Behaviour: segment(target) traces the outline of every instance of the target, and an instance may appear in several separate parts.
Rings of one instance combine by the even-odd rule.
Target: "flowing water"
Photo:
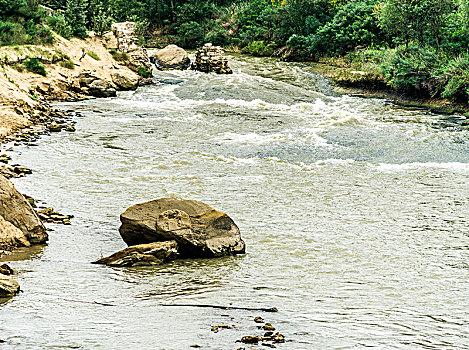
[[[84,349],[185,349],[197,344],[203,349],[260,349],[266,347],[235,343],[244,335],[262,335],[253,318],[260,315],[288,340],[279,349],[343,349],[371,347],[381,349],[469,349],[469,130],[455,126],[443,116],[420,110],[399,108],[382,100],[333,95],[324,79],[310,72],[307,65],[283,63],[272,59],[229,57],[234,75],[224,76],[194,72],[155,72],[156,85],[143,87],[133,92],[122,92],[115,98],[61,104],[60,108],[80,111],[76,134],[62,133],[42,138],[37,147],[16,147],[13,160],[34,170],[34,175],[13,181],[22,192],[43,200],[63,213],[76,215],[71,226],[51,226],[49,245],[29,252],[30,259],[11,262],[24,292],[0,305],[0,335],[5,349],[79,348]],[[125,247],[118,233],[119,213],[135,203],[170,196],[201,200],[230,215],[239,226],[247,246],[246,255],[216,259],[183,260],[156,267],[114,268],[89,264],[93,260]],[[169,307],[162,304],[209,304],[245,307],[278,307],[279,313],[175,306]],[[216,333],[209,328],[220,323],[234,326]]]

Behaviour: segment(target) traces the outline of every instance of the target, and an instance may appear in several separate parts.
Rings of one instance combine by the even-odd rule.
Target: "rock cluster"
[[[236,341],[246,344],[257,344],[261,341],[262,346],[273,348],[277,347],[273,344],[284,343],[286,338],[278,332],[274,333],[275,327],[270,323],[266,323],[262,326],[257,327],[265,331],[262,336],[253,335],[243,336],[240,340]],[[264,323],[264,319],[259,316],[254,318],[254,323]]]
[[[46,229],[25,197],[18,192],[11,182],[4,177],[0,175],[0,250],[10,250],[19,246],[29,246],[32,244],[40,244],[45,243],[48,239]]]
[[[158,51],[150,57],[150,61],[155,65],[157,69],[164,70],[172,70],[170,69],[184,70],[190,67],[190,60],[186,51],[183,49],[175,45],[169,45],[164,48]]]
[[[164,198],[131,206],[121,216],[122,225],[119,230],[122,238],[130,247],[111,256],[97,261],[97,263],[109,264],[115,266],[126,266],[141,265],[148,261],[152,264],[159,263],[177,258],[214,257],[245,253],[245,244],[240,235],[239,229],[230,217],[226,214],[218,211],[204,203],[197,201],[172,198]],[[153,252],[159,252],[156,257]],[[164,255],[161,250],[165,251]]]
[[[107,34],[104,39],[109,42],[105,45],[110,49],[114,49],[127,54],[128,59],[126,63],[129,68],[136,72],[142,67],[146,70],[150,72],[152,71],[152,66],[146,50],[138,45],[138,37],[136,31],[136,26],[135,22],[121,22],[117,23],[113,23],[111,27],[112,33]]]
[[[9,277],[12,273],[13,275],[13,270],[6,264],[4,264],[0,266],[0,298],[9,297],[14,295],[18,293],[20,289],[20,285],[15,280],[10,277]]]
[[[138,49],[138,38],[136,34],[136,26],[135,22],[121,22],[117,23],[112,23],[111,30],[117,40],[116,41],[116,48],[123,52],[129,52],[134,51]]]
[[[51,207],[46,207],[48,208],[41,209],[36,211],[36,212],[38,216],[43,222],[70,225],[71,223],[70,219],[74,217],[73,215],[65,215],[61,214],[56,211]],[[29,198],[27,198],[28,200],[29,202]]]
[[[205,72],[214,72],[220,74],[229,74],[233,73],[231,69],[228,65],[228,61],[224,54],[224,50],[219,46],[214,46],[210,43],[206,43],[203,47],[197,50],[195,56],[195,62],[192,63],[191,69],[200,71]]]

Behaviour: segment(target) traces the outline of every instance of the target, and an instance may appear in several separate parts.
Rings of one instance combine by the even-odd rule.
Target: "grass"
[[[101,59],[96,53],[92,51],[88,51],[87,54],[89,56],[95,60],[98,61],[102,60]]]
[[[128,59],[128,55],[127,53],[118,51],[114,49],[111,49],[110,52],[112,56],[115,61],[127,61]]]
[[[75,67],[75,63],[71,60],[69,59],[67,60],[62,61],[58,64],[64,68],[70,69],[74,69]]]

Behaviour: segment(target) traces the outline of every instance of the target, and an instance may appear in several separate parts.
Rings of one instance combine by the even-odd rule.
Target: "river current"
[[[265,349],[234,342],[245,335],[263,335],[252,318],[261,316],[285,336],[286,343],[276,345],[280,349],[469,349],[469,130],[456,126],[447,117],[422,110],[400,108],[383,100],[334,95],[323,78],[312,73],[307,65],[238,56],[228,58],[235,74],[221,76],[191,71],[155,72],[156,85],[119,93],[118,97],[59,104],[59,108],[81,112],[74,134],[64,132],[41,138],[37,146],[18,146],[12,154],[13,161],[33,169],[34,174],[13,181],[21,192],[43,200],[61,212],[75,215],[71,226],[50,225],[50,244],[28,252],[29,259],[9,258],[24,293],[0,304],[0,336],[2,349],[190,349],[191,344],[206,349]],[[153,199],[172,196],[200,200],[230,215],[239,227],[247,248],[246,255],[216,259],[181,260],[157,267],[113,268],[89,264],[126,246],[118,234],[119,214],[131,205]],[[163,304],[208,304],[280,309],[278,313],[175,306]],[[216,333],[210,327],[221,323],[231,326]]]

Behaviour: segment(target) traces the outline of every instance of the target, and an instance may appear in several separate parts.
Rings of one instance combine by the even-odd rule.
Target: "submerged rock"
[[[179,252],[181,257],[216,257],[245,253],[245,244],[240,235],[238,227],[228,215],[219,211],[200,201],[171,198],[164,198],[135,205],[127,209],[121,216],[122,225],[119,230],[122,238],[129,246],[154,242],[173,240],[179,243]]]
[[[190,60],[186,51],[183,49],[175,45],[169,45],[164,48],[158,51],[150,57],[151,62],[160,70],[169,70],[173,69],[178,70],[184,70],[190,67]]]
[[[158,265],[170,260],[175,260],[178,256],[178,244],[174,241],[167,241],[163,242],[156,242],[132,246],[122,250],[108,257],[97,260],[93,263],[99,264],[103,264],[111,266],[124,267],[148,265]]]
[[[231,74],[233,73],[231,69],[228,65],[228,61],[224,54],[224,50],[219,46],[214,46],[208,42],[201,48],[196,51],[196,55],[195,62],[192,64],[191,69],[200,71],[205,72],[214,72],[220,74]]]
[[[10,277],[2,274],[0,274],[0,297],[9,297],[14,295],[18,293],[20,289],[20,287],[19,283]]]

